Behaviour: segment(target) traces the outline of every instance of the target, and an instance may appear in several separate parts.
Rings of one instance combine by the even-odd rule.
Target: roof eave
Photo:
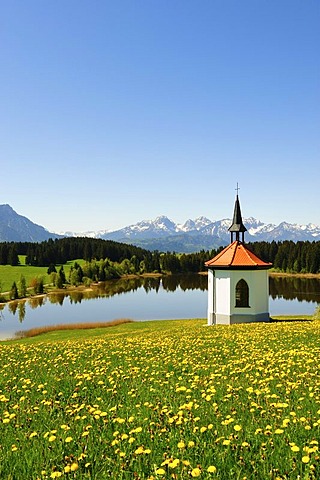
[[[228,265],[224,266],[218,265],[208,265],[204,264],[208,269],[217,270],[267,270],[271,268],[272,268],[272,264],[270,265],[257,265],[247,266],[249,265],[244,266],[240,266]]]

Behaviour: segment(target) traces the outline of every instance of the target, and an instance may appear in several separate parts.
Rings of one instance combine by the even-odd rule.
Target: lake
[[[138,321],[164,319],[187,318],[205,318],[207,314],[207,275],[175,275],[159,278],[139,278],[114,280],[102,283],[94,287],[93,291],[87,292],[75,291],[68,294],[62,293],[52,294],[46,297],[36,297],[23,301],[12,302],[3,306],[0,312],[0,339],[12,338],[17,331],[48,325],[53,325],[67,323],[110,321],[119,318],[128,318]],[[311,315],[320,301],[320,278],[270,277],[270,294],[269,307],[270,315]]]

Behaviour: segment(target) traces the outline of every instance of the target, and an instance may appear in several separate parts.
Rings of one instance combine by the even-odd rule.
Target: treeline
[[[205,262],[216,255],[222,248],[215,250],[198,252],[189,254],[163,253],[156,251],[152,252],[142,248],[107,240],[80,237],[49,240],[41,243],[19,242],[0,242],[0,264],[19,265],[19,255],[26,255],[26,264],[38,266],[61,265],[71,260],[84,259],[88,264],[88,275],[86,271],[84,276],[109,279],[121,274],[162,272],[183,273],[205,271]],[[275,270],[291,273],[320,273],[320,242],[312,242],[274,241],[272,242],[263,242],[247,243],[248,248],[265,261],[271,262]],[[101,260],[105,262],[102,267]]]
[[[19,265],[19,255],[26,255],[25,264],[35,266],[46,266],[63,264],[71,260],[83,259],[90,263],[89,276],[92,277],[90,269],[100,270],[99,278],[103,277],[110,278],[111,263],[121,264],[118,270],[121,274],[130,273],[149,273],[166,271],[174,273],[196,272],[204,269],[204,262],[216,253],[215,249],[209,253],[202,251],[198,253],[180,255],[173,253],[161,253],[157,251],[152,252],[142,248],[112,241],[83,237],[67,238],[45,241],[41,243],[21,242],[0,242],[0,264]],[[106,260],[105,266],[97,265],[100,260]],[[115,278],[115,271],[111,276]]]
[[[70,260],[83,259],[87,261],[94,259],[103,259],[107,258],[113,262],[120,262],[125,259],[135,256],[141,261],[146,257],[151,258],[151,252],[135,246],[118,243],[113,241],[83,237],[77,238],[67,238],[45,241],[40,243],[26,242],[4,242],[0,243],[0,264],[19,265],[19,260],[18,255],[26,255],[26,264],[34,266],[48,266],[51,264],[63,264]]]
[[[265,261],[273,263],[273,268],[282,272],[293,273],[320,273],[320,242],[298,241],[299,242],[287,241],[276,242],[262,242],[248,243],[247,245],[254,253]]]

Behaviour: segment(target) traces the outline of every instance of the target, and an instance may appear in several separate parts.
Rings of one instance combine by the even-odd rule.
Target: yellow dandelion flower
[[[226,439],[225,439],[222,444],[226,446],[229,445],[230,445],[230,440]]]
[[[180,461],[179,459],[174,459],[173,461],[168,464],[169,468],[173,469],[177,467],[179,465]]]
[[[277,434],[281,434],[285,431],[282,429],[276,429],[274,433]]]
[[[29,436],[29,438],[34,438],[32,437],[38,436],[37,432],[32,432]]]
[[[211,465],[210,465],[207,470],[207,472],[211,473],[215,473],[217,470],[215,466]]]
[[[310,457],[307,455],[306,455],[302,457],[302,462],[304,463],[308,463],[310,461]]]
[[[197,467],[195,468],[191,471],[191,476],[194,477],[199,477],[201,474],[201,470]]]
[[[188,447],[193,447],[195,444],[195,442],[193,441],[189,441],[188,443]]]
[[[293,452],[297,452],[301,450],[300,449],[297,445],[293,445],[291,448],[291,449]]]
[[[238,432],[242,430],[242,427],[239,425],[235,425],[234,428],[235,431]]]
[[[178,445],[177,445],[179,449],[181,449],[185,448],[186,445],[184,441],[182,441],[178,442]]]
[[[155,472],[157,475],[164,475],[166,473],[164,469],[162,468],[157,469]]]
[[[144,448],[141,446],[137,448],[134,453],[138,455],[143,453],[144,452]]]
[[[48,442],[52,442],[55,441],[56,437],[55,435],[51,435],[48,440],[50,441]]]
[[[62,472],[58,471],[54,471],[56,472],[52,472],[50,476],[50,478],[58,478],[62,476],[63,475]]]
[[[70,465],[68,465],[64,467],[64,472],[66,473],[70,473],[71,469]]]
[[[72,463],[70,469],[72,472],[78,470],[79,467],[77,463]]]
[[[65,440],[65,443],[70,443],[73,439],[73,438],[69,436],[69,438],[68,436]]]

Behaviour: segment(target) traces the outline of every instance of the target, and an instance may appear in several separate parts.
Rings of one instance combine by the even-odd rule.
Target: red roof
[[[271,267],[273,263],[265,262],[258,257],[247,248],[244,245],[244,244],[236,240],[228,246],[212,259],[206,262],[205,265],[212,268],[255,268],[266,269]]]

